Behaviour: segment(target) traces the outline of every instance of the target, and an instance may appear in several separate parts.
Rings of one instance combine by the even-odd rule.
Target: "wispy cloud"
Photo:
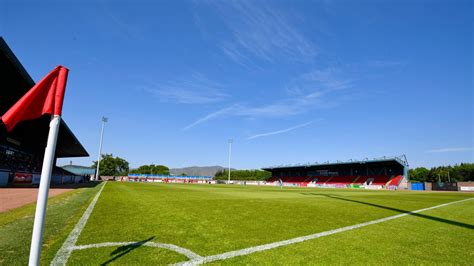
[[[397,60],[369,60],[367,64],[371,67],[378,67],[382,68],[393,67],[397,67],[402,66],[406,64],[406,62]]]
[[[233,61],[238,64],[248,69],[252,69],[254,68],[262,70],[260,66],[250,59],[250,57],[246,55],[247,54],[236,46],[236,44],[229,42],[224,42],[219,45],[219,47],[223,53]]]
[[[112,29],[115,29],[122,37],[127,38],[139,39],[143,39],[144,36],[142,31],[144,31],[142,27],[125,20],[118,12],[114,11],[114,6],[107,1],[103,0],[99,2],[103,12],[104,16],[110,19],[114,26]]]
[[[166,100],[184,104],[204,104],[220,102],[229,96],[225,93],[220,84],[208,79],[200,73],[195,73],[189,77],[178,80],[163,82],[144,87],[143,90],[162,100]]]
[[[261,118],[278,118],[292,116],[304,113],[310,110],[309,109],[329,107],[330,103],[321,101],[319,98],[322,94],[318,96],[311,94],[300,98],[293,98],[286,100],[282,100],[274,102],[273,103],[261,106],[256,106],[240,104],[234,104],[206,115],[200,118],[183,128],[183,130],[187,130],[198,125],[215,119],[229,117],[240,117],[252,119]],[[319,105],[316,103],[319,102]]]
[[[325,69],[317,71],[316,70],[302,75],[290,86],[286,90],[289,96],[284,98],[275,100],[266,104],[258,104],[236,103],[206,115],[196,120],[192,123],[183,128],[184,131],[198,125],[215,119],[229,117],[240,117],[252,119],[261,118],[279,118],[293,116],[310,112],[316,109],[323,109],[337,107],[342,101],[341,93],[352,86],[352,81],[339,77],[334,73],[338,72],[335,67],[331,69]]]
[[[343,70],[339,68],[335,67],[330,67],[323,69],[316,69],[302,75],[302,79],[307,83],[311,82],[311,86],[317,86],[328,89],[332,90],[336,90],[345,89],[351,87],[353,81],[350,79],[341,77],[343,74]]]
[[[262,1],[238,1],[224,2],[214,1],[209,3],[217,10],[219,15],[223,20],[231,35],[231,39],[226,41],[222,41],[219,46],[224,54],[234,61],[240,64],[250,61],[248,58],[252,56],[272,63],[277,58],[283,58],[300,61],[310,61],[317,53],[317,49],[315,45],[298,31],[296,27],[291,24],[288,16],[276,8]],[[197,20],[198,27],[203,28],[202,20]]]
[[[300,128],[308,126],[314,122],[310,121],[305,123],[290,127],[285,129],[269,132],[253,135],[247,138],[247,140],[264,137],[281,134],[289,132],[294,130]]]
[[[323,100],[322,97],[329,91],[319,91],[321,92],[316,92],[300,97],[281,100],[262,106],[256,106],[240,104],[235,104],[218,110],[198,119],[192,123],[183,128],[184,131],[200,124],[219,118],[231,117],[232,116],[252,119],[261,118],[278,118],[292,116],[305,113],[316,108],[329,108],[337,105],[337,101]]]
[[[219,110],[209,114],[203,117],[198,119],[192,123],[183,128],[183,130],[187,130],[197,125],[205,122],[219,117],[226,116],[236,109],[236,106],[231,106]]]
[[[425,152],[429,153],[439,153],[454,152],[458,152],[473,151],[474,149],[473,147],[460,147],[456,148],[447,148],[435,149],[427,151]]]

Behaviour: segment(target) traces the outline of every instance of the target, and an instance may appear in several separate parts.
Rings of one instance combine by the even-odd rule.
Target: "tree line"
[[[145,174],[166,175],[170,175],[169,167],[162,165],[153,165],[155,164],[147,165],[142,165],[135,169],[129,169],[129,162],[124,159],[119,157],[115,157],[111,154],[102,154],[100,162],[100,170],[99,172],[101,176],[125,176],[130,173],[135,174]],[[97,168],[97,161],[93,161],[93,165],[91,167],[95,169]]]
[[[254,180],[261,181],[269,179],[271,176],[271,172],[266,171],[262,170],[231,170],[231,180]],[[216,173],[216,174],[214,178],[216,180],[227,180],[228,178],[228,170],[221,170]]]
[[[163,175],[169,175],[170,173],[169,169],[167,166],[161,165],[156,165],[152,164],[150,165],[143,165],[138,167],[138,168],[130,170],[130,173],[135,174],[144,174]]]
[[[435,167],[428,169],[423,167],[419,167],[414,169],[409,169],[409,177],[410,181],[427,182],[451,182],[470,181],[474,181],[474,163],[460,163],[462,164],[451,166],[443,166]]]

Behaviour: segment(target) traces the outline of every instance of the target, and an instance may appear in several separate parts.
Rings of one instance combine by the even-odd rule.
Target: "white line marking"
[[[65,241],[62,246],[56,254],[50,265],[65,265],[70,257],[72,251],[71,247],[74,247],[76,243],[90,216],[103,189],[104,189],[106,182],[104,183],[97,194],[96,194],[93,200],[88,207]]]
[[[134,246],[139,246],[141,245],[150,247],[161,248],[167,249],[184,255],[190,259],[199,259],[203,257],[187,249],[171,244],[152,242],[138,243],[140,242],[106,242],[104,243],[92,244],[76,246],[71,247],[72,250],[80,250],[92,248],[108,247],[115,246],[125,246],[129,245]]]
[[[229,252],[203,257],[199,259],[195,259],[188,261],[175,264],[176,265],[197,265],[211,262],[219,260],[223,260],[239,256],[246,255],[253,253],[276,248],[296,243],[298,243],[334,234],[359,228],[374,224],[380,223],[410,215],[417,213],[434,209],[474,199],[474,198],[465,199],[457,201],[443,204],[435,206],[417,210],[388,217],[371,221],[327,231],[309,235],[281,241],[271,243]]]

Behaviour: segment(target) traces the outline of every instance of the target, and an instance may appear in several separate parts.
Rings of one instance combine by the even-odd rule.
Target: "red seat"
[[[373,185],[385,185],[390,179],[390,177],[388,176],[373,176],[371,177],[375,179],[372,182]]]
[[[390,186],[398,186],[403,178],[403,176],[401,175],[399,175],[391,179],[389,183],[387,184]]]
[[[327,184],[350,184],[354,181],[355,177],[353,176],[333,176],[333,177],[329,179],[326,183]]]
[[[371,177],[367,176],[360,176],[358,179],[353,182],[353,184],[363,184],[367,182],[367,180]]]

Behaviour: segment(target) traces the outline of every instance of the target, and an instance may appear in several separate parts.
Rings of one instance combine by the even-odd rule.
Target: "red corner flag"
[[[61,115],[66,83],[69,70],[62,66],[58,66],[33,87],[16,103],[4,114],[1,118],[7,129],[7,131],[11,131],[15,126],[18,123],[25,120],[31,120],[39,117],[44,114]]]

